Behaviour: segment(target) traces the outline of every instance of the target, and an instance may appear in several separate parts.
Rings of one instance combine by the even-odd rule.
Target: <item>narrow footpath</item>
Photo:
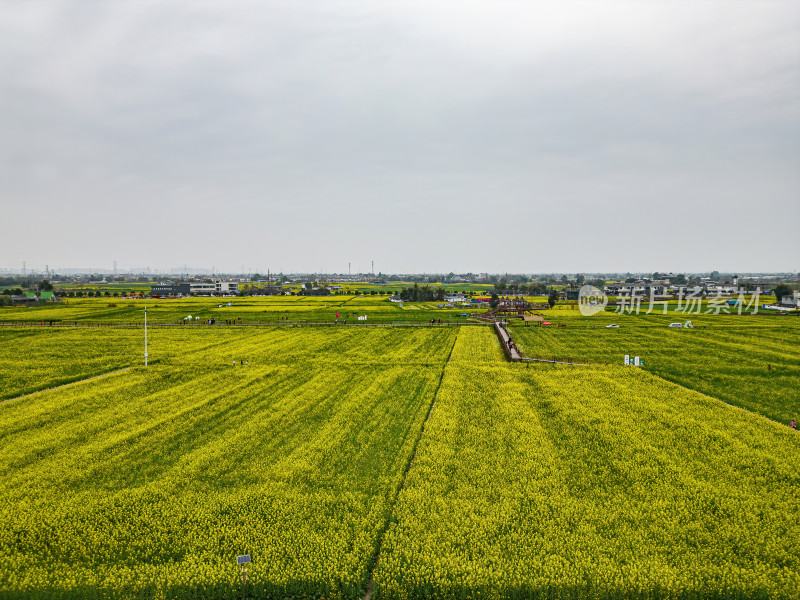
[[[512,362],[538,362],[554,364],[559,364],[575,366],[582,366],[588,364],[588,361],[582,363],[578,363],[567,360],[558,360],[554,357],[552,360],[540,358],[535,358],[523,357],[519,351],[516,344],[511,337],[503,322],[495,321],[494,328],[499,338],[505,354],[508,359]]]
[[[396,491],[391,510],[390,515],[393,515],[401,492],[405,489],[410,472],[413,468],[419,446],[425,434],[427,424],[435,407],[438,394],[442,384],[447,366],[450,363],[454,349],[458,339],[457,333],[449,353],[441,374],[435,391],[416,441],[415,441],[410,459],[403,475],[401,484]],[[374,576],[380,564],[381,551],[384,543],[384,540],[389,528],[390,519],[387,519],[381,534],[374,562],[369,570],[370,574],[368,580],[366,589],[363,600],[371,600],[374,592]]]
[[[494,327],[503,347],[507,357],[513,362],[522,360],[522,357],[519,352],[516,345],[513,341],[510,335],[504,326],[499,322],[495,322]]]

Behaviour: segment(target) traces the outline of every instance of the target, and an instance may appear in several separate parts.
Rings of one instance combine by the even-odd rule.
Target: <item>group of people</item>
[[[248,366],[249,364],[249,360],[240,360],[240,365],[243,366]],[[235,368],[236,364],[236,360],[234,359],[233,359],[233,365]]]
[[[241,322],[241,317],[238,317],[238,319],[226,319],[225,322],[226,325],[233,325]],[[179,320],[178,319],[178,324],[184,324],[193,322],[192,319],[193,318],[185,317]],[[216,322],[216,318],[212,318],[203,321],[204,324],[210,325],[214,325]],[[195,321],[200,320],[198,316]]]
[[[430,324],[443,324],[443,320],[441,318],[437,321],[434,317],[430,320]]]

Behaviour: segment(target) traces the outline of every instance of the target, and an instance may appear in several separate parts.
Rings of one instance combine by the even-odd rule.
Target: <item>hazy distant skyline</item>
[[[515,276],[519,275],[538,276],[571,276],[583,275],[588,278],[601,275],[622,277],[632,275],[649,276],[653,274],[699,276],[709,275],[716,271],[720,277],[735,277],[751,278],[788,276],[796,277],[799,271],[744,271],[740,270],[728,271],[723,270],[687,271],[664,270],[658,271],[648,270],[640,271],[547,271],[534,272],[490,271],[486,272],[472,270],[458,271],[386,272],[375,267],[375,273],[370,272],[369,267],[365,270],[337,271],[310,270],[300,271],[261,269],[237,269],[225,270],[187,265],[183,267],[160,268],[145,266],[119,267],[116,271],[112,268],[92,266],[62,267],[55,269],[49,264],[42,268],[11,269],[0,266],[0,276],[13,276],[60,277],[95,275],[105,277],[122,276],[139,276],[143,275],[168,280],[187,275],[191,277],[232,276],[236,277],[260,275],[264,277],[286,275],[347,277],[396,276],[444,276],[451,273],[456,276],[471,274],[476,277],[485,274],[492,276]]]
[[[221,271],[348,272],[370,272],[370,260],[380,272],[618,272],[795,271],[800,262],[800,3],[770,0],[757,2],[438,2],[192,3],[157,1],[116,3],[54,2],[0,2],[0,196],[4,221],[0,243],[0,268],[44,270],[80,266],[122,270],[149,265],[163,273],[184,264]]]

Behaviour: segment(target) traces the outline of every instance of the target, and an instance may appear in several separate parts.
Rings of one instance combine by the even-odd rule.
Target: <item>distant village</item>
[[[488,303],[492,298],[543,297],[560,302],[578,301],[582,286],[592,285],[611,298],[637,298],[659,300],[693,296],[731,298],[753,293],[776,295],[774,306],[791,310],[800,308],[800,277],[796,274],[722,274],[715,271],[707,274],[675,274],[658,273],[633,275],[616,273],[594,274],[505,274],[473,273],[378,275],[361,273],[356,275],[326,274],[255,274],[212,277],[184,274],[177,279],[160,281],[148,274],[80,274],[32,273],[0,275],[0,304],[15,304],[57,302],[65,298],[101,296],[107,297],[172,298],[196,296],[256,296],[293,295],[316,296],[359,294],[388,297],[391,302],[437,301],[449,306]]]

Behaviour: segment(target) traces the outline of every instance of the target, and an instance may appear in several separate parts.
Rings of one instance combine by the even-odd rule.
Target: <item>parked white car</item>
[[[619,328],[619,325],[615,324],[610,324],[605,327],[607,328]]]
[[[676,323],[672,323],[668,325],[668,327],[673,328],[682,328],[683,326],[681,323],[677,322]]]

